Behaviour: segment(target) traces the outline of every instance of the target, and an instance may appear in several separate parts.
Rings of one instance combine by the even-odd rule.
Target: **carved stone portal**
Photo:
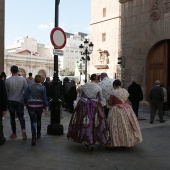
[[[165,1],[161,0],[152,0],[151,3],[151,16],[152,20],[156,21],[157,20],[162,16],[164,16],[165,13],[170,13],[170,0],[163,0]]]
[[[158,0],[151,1],[152,4],[151,5],[151,18],[154,20],[158,20],[160,16],[159,2]]]

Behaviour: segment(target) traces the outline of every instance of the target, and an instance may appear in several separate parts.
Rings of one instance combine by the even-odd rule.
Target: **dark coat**
[[[0,110],[6,111],[7,109],[7,94],[5,85],[4,81],[0,79]]]
[[[154,100],[155,101],[159,101],[163,102],[164,101],[164,97],[163,88],[158,85],[154,86],[151,90],[149,96],[149,98],[152,102]]]
[[[143,100],[143,93],[140,85],[135,82],[134,82],[128,87],[128,91],[130,96],[129,95],[129,100],[132,102],[138,102]]]
[[[68,93],[68,97],[71,98],[69,99],[73,101],[76,100],[77,97],[77,93],[76,86],[72,86],[69,91]]]
[[[51,83],[47,82],[44,82],[44,86],[46,87],[46,93],[47,97],[51,97],[51,92],[50,94],[51,90]]]

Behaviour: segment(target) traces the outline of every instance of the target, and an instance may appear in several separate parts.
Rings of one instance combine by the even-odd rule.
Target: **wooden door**
[[[147,98],[151,89],[155,84],[156,79],[157,80],[160,80],[165,86],[166,89],[168,86],[168,47],[169,49],[168,41],[164,41],[155,45],[150,51],[148,55],[147,66],[147,76],[146,74],[147,82]]]

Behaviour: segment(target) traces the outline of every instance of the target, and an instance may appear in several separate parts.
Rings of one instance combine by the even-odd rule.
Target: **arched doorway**
[[[167,90],[169,85],[170,87],[170,78],[168,73],[170,72],[170,40],[165,40],[159,42],[152,47],[148,54],[147,61],[147,70],[146,74],[147,90],[147,96],[148,96],[151,89],[153,87],[156,80],[160,80],[165,86],[165,87]]]

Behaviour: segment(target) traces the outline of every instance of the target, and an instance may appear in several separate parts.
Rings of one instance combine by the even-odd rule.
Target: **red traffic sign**
[[[58,49],[61,49],[65,47],[66,43],[66,35],[64,31],[59,27],[56,27],[52,29],[50,36],[51,42],[54,47]]]

